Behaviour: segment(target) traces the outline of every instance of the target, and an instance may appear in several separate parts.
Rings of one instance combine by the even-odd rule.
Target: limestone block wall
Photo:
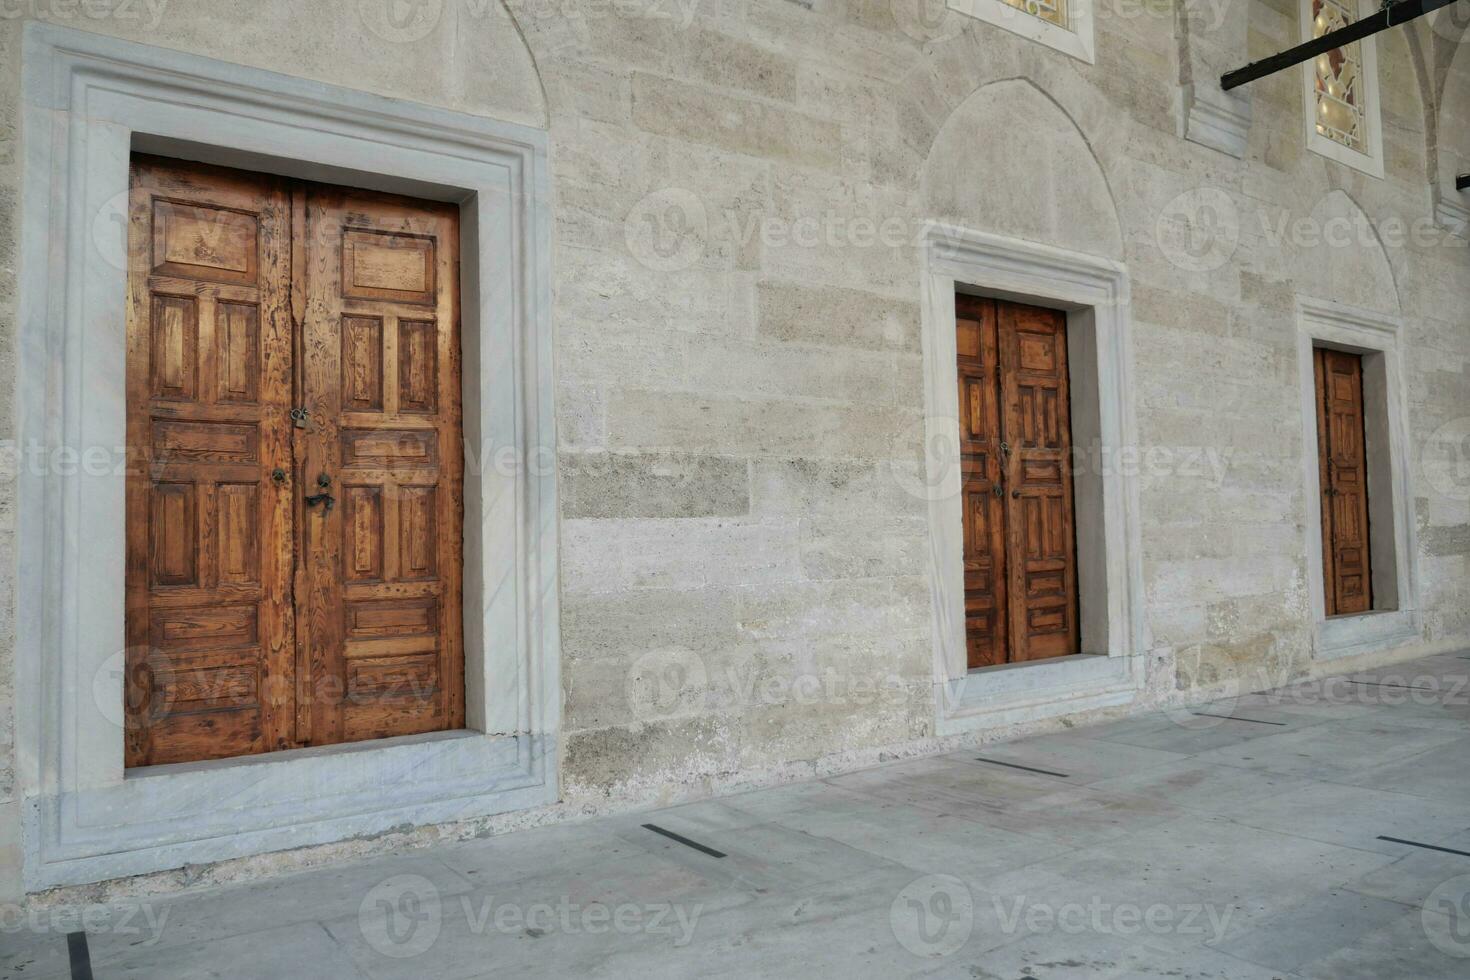
[[[19,36],[25,20],[40,19],[424,103],[545,127],[550,131],[561,493],[564,717],[563,796],[573,808],[675,798],[750,781],[824,771],[935,747],[920,335],[920,234],[931,219],[1125,262],[1131,285],[1146,622],[1150,697],[1170,697],[1234,671],[1282,681],[1311,669],[1312,626],[1305,553],[1314,501],[1304,494],[1295,297],[1301,292],[1403,319],[1425,646],[1470,634],[1470,272],[1465,239],[1433,223],[1446,176],[1465,168],[1470,56],[1447,28],[1418,23],[1378,38],[1386,175],[1376,180],[1305,149],[1301,76],[1293,70],[1251,85],[1252,118],[1243,159],[1182,139],[1176,13],[1168,4],[1098,3],[1095,64],[1087,64],[926,0],[341,0],[243,5],[225,0],[0,1],[0,391],[13,379],[20,163]],[[0,870],[20,861],[13,711],[13,470],[0,473]],[[1296,43],[1298,14],[1291,0],[1251,0],[1248,58]],[[0,399],[0,440],[13,438],[16,424],[10,399]]]

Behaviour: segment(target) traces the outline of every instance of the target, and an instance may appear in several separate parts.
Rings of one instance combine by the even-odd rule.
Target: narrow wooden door
[[[999,352],[995,301],[960,295],[956,302],[964,545],[964,585],[968,667],[974,668],[1007,663],[1009,618],[1006,560],[1008,544],[1001,445]]]
[[[1061,312],[993,300],[958,295],[956,304],[968,665],[972,668],[1079,653],[1070,417],[1065,317]]]
[[[445,206],[140,156],[134,160],[129,222],[127,563],[126,568],[126,765],[133,766],[200,760],[464,727],[461,599],[463,455],[460,412],[457,209]]]
[[[464,726],[461,596],[462,502],[457,208],[313,185],[298,192],[295,206],[301,225],[296,301],[301,312],[300,380],[306,427],[298,430],[297,449],[303,478],[312,489],[302,503],[297,613],[302,623],[300,721],[304,743],[319,745]]]
[[[997,303],[1001,358],[1001,397],[1007,446],[1008,528],[1012,661],[1026,661],[1079,653],[1070,411],[1065,314],[1059,311],[1007,303]]]
[[[289,422],[292,362],[289,196],[278,180],[141,157],[134,160],[130,207],[127,384],[129,470],[126,493],[126,765],[134,766],[244,755],[293,745],[292,491]]]
[[[1317,391],[1324,572],[1327,616],[1366,612],[1372,609],[1372,596],[1362,359],[1359,355],[1320,348],[1314,350],[1314,371]]]

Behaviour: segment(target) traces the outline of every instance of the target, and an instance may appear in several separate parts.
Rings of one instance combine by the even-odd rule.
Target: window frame
[[[1029,40],[1034,41],[1090,64],[1095,64],[1094,20],[1092,0],[1068,0],[1068,27],[1063,27],[1026,12],[1000,0],[945,0],[949,9],[985,22]]]
[[[1304,92],[1303,123],[1307,149],[1380,180],[1384,177],[1384,159],[1376,39],[1370,36],[1359,41],[1362,53],[1362,73],[1365,84],[1363,114],[1368,151],[1360,152],[1318,133],[1316,127],[1316,80],[1314,59],[1309,60],[1301,66]],[[1312,0],[1299,0],[1300,31],[1303,44],[1313,38]],[[1358,19],[1374,14],[1377,9],[1371,0],[1357,0]]]

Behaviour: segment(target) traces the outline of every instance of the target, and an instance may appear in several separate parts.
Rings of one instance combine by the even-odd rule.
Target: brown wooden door
[[[303,508],[298,608],[302,629],[302,723],[308,744],[327,744],[464,726],[461,597],[462,446],[460,408],[456,207],[313,186],[298,194],[297,210],[305,217],[297,300],[302,312],[300,378],[309,427],[298,431],[298,456],[312,493],[331,498]]]
[[[135,766],[246,755],[304,746],[464,726],[461,620],[462,461],[457,306],[457,212],[452,208],[141,156],[134,159],[129,224],[128,384],[126,765]],[[298,428],[292,409],[308,411]]]
[[[1008,527],[1012,660],[1022,661],[1062,656],[1079,653],[1070,412],[1065,313],[1010,303],[997,303],[1001,358],[1001,396],[1007,445]]]
[[[957,337],[964,542],[965,617],[969,668],[1007,663],[1009,619],[1006,561],[1008,542],[1001,445],[999,352],[995,301],[965,296],[957,296]]]
[[[290,483],[273,480],[276,470],[289,475],[292,330],[289,300],[290,198],[277,180],[139,158],[133,168],[130,213],[127,387],[130,470],[126,494],[127,766],[243,755],[290,747],[294,741],[291,687],[294,665]]]
[[[1065,315],[1061,312],[993,300],[958,295],[956,311],[963,494],[966,624],[969,668],[1071,655],[1079,652],[1071,441]]]
[[[1327,616],[1366,612],[1372,609],[1372,597],[1362,360],[1359,355],[1319,348],[1314,350],[1314,371],[1317,391],[1324,572]]]

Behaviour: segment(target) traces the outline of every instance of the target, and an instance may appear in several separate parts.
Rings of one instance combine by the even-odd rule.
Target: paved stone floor
[[[1394,668],[1171,712],[658,811],[395,855],[264,882],[86,913],[89,957],[98,978],[414,978],[675,976],[1061,978],[1468,978],[1470,957],[1470,656],[1446,655]],[[0,925],[0,978],[68,978],[67,916],[20,922],[12,911]]]

